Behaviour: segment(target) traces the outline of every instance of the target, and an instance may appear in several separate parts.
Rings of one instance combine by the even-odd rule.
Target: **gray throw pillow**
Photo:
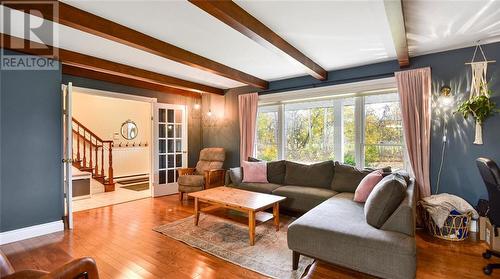
[[[376,228],[381,228],[394,211],[406,197],[406,192],[407,184],[403,176],[396,174],[391,174],[391,175],[384,177],[374,188],[368,197],[364,207],[365,216],[367,223]]]
[[[357,187],[363,178],[370,173],[375,170],[370,168],[364,169],[359,169],[353,166],[340,163],[341,162],[336,161],[335,163],[333,179],[331,185],[331,189],[337,192],[347,192],[354,193]],[[385,177],[391,172],[391,167],[387,167],[382,169]]]
[[[284,182],[285,185],[300,186],[314,187],[321,188],[325,188],[329,189],[331,184],[334,172],[334,165],[333,161],[327,161],[319,163],[308,165],[302,164],[286,161],[286,172]]]
[[[231,181],[233,184],[238,186],[242,183],[243,175],[243,169],[240,167],[236,167],[238,168],[230,168],[229,170],[229,174]]]
[[[270,183],[279,184],[284,184],[285,176],[286,164],[284,160],[279,160],[281,161],[272,161],[267,163],[267,178]]]

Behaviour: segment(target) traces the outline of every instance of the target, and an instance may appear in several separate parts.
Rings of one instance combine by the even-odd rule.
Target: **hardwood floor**
[[[222,260],[153,231],[153,227],[187,217],[193,213],[193,202],[184,200],[182,206],[176,195],[167,197],[144,199],[122,204],[75,213],[75,229],[0,246],[16,269],[35,269],[52,270],[73,258],[91,256],[96,260],[101,278],[264,278],[263,276]],[[480,255],[487,246],[472,239],[458,243],[435,239],[419,231],[417,236],[418,256],[418,265],[417,278],[483,278],[482,267],[489,262]],[[366,275],[339,267],[320,262],[312,266],[306,278],[372,278]],[[500,278],[500,271],[495,271],[490,278]]]

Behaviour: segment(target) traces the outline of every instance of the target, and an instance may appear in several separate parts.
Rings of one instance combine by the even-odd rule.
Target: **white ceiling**
[[[474,45],[476,41],[481,40],[482,43],[486,43],[500,41],[500,1],[495,0],[444,1],[406,0],[403,2],[407,32],[407,38],[409,46],[410,56],[413,56],[470,46]]]
[[[328,71],[396,59],[396,55],[382,0],[352,1],[247,1],[237,0],[235,2]],[[306,71],[301,65],[280,53],[265,48],[186,1],[161,1],[117,0],[97,1],[63,0],[67,3],[213,60],[266,80],[274,80],[306,75]],[[484,42],[500,41],[500,0],[452,1],[403,0],[409,48],[412,56],[468,46],[480,39]],[[71,28],[60,26],[59,47],[105,59],[225,89],[245,85],[239,82],[196,69],[173,61]]]

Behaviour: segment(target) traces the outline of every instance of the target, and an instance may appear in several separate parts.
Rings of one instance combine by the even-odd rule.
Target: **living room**
[[[499,107],[500,1],[418,1],[402,0],[340,1],[29,1],[2,1],[0,156],[1,163],[0,278],[20,278],[464,278],[497,277],[500,250],[498,193],[500,150],[498,143]],[[71,179],[76,163],[90,179],[101,180],[104,188],[111,178],[147,174],[148,195],[137,200],[73,212],[79,201],[71,198],[78,187]],[[151,115],[118,117],[118,105],[106,106],[105,99],[85,100],[90,96],[126,100],[147,106]],[[80,112],[101,109],[116,120],[109,131],[98,119],[86,118]],[[148,159],[135,159],[135,164],[120,165],[119,155],[128,150],[145,150]],[[73,127],[80,124],[103,136],[100,142],[87,132],[75,137]],[[85,163],[77,156],[78,148],[87,148]]]

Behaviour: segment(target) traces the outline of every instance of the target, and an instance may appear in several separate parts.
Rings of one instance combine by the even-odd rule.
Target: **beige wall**
[[[121,176],[148,173],[150,172],[151,119],[151,104],[144,102],[100,96],[82,93],[76,91],[73,95],[73,117],[88,128],[98,136],[105,140],[114,140],[113,159],[114,177]],[[129,119],[135,122],[138,128],[138,136],[133,140],[127,140],[121,136],[120,131],[122,123]],[[131,147],[134,142],[138,145],[148,143],[148,147]],[[130,147],[124,147],[128,143]],[[118,147],[121,142],[122,147]]]

